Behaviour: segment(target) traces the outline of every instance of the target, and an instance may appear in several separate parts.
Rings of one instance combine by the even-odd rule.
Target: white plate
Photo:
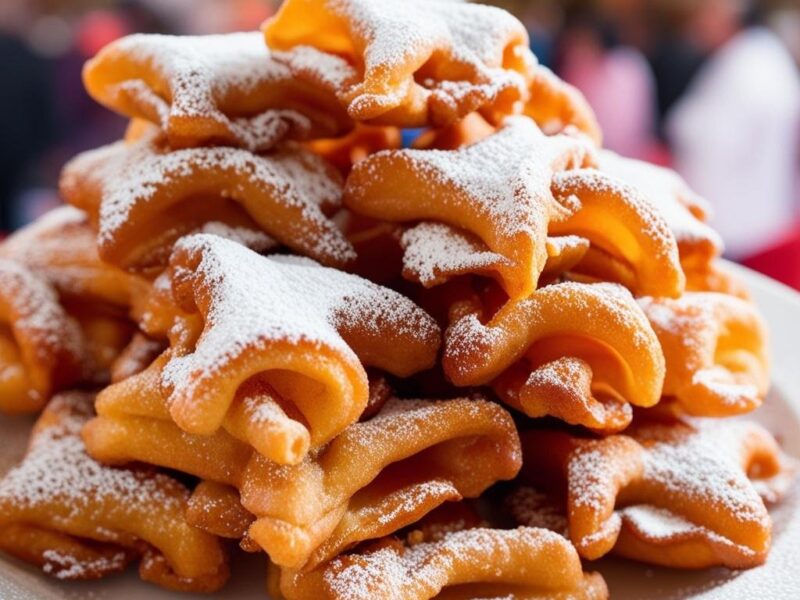
[[[775,524],[773,548],[766,566],[737,573],[721,569],[692,572],[655,568],[618,560],[604,560],[593,566],[605,574],[614,600],[670,600],[690,598],[717,599],[746,599],[793,600],[800,597],[800,493],[795,485],[795,491],[773,514]],[[754,416],[776,434],[789,454],[800,457],[800,295],[773,281],[739,267],[733,267],[746,279],[770,326],[774,368],[773,389],[765,404]],[[66,598],[72,600],[171,600],[209,597],[170,593],[139,581],[133,568],[125,575],[97,582],[81,583],[60,583],[48,579],[29,566],[3,556],[0,560],[0,600],[53,600]],[[265,558],[255,555],[240,558],[230,582],[218,597],[241,600],[265,600]],[[0,473],[4,473],[22,454],[32,419],[0,418],[0,439],[2,443]]]

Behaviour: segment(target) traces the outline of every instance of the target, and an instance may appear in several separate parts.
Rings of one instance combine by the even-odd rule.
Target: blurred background
[[[516,14],[530,30],[532,49],[541,61],[583,91],[596,110],[608,147],[620,153],[674,167],[715,207],[713,223],[726,240],[728,256],[800,289],[800,0],[509,0],[494,2]],[[110,41],[133,32],[196,34],[254,29],[275,10],[278,1],[261,0],[0,0],[0,232],[13,230],[59,202],[55,190],[61,165],[75,153],[119,139],[125,127],[124,120],[93,103],[83,91],[80,75],[82,63]]]

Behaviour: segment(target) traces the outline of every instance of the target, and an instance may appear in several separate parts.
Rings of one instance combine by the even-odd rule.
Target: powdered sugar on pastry
[[[502,256],[507,263],[496,267],[501,271],[499,278],[509,295],[515,298],[530,295],[546,262],[548,227],[552,221],[567,218],[579,205],[568,197],[558,203],[551,192],[552,175],[559,171],[591,164],[591,147],[568,136],[545,136],[530,118],[514,117],[506,120],[498,131],[476,143],[454,151],[409,149],[379,152],[356,164],[346,183],[345,203],[353,211],[374,218],[398,222],[417,221],[433,221],[447,224],[475,235],[484,243],[488,251]]]
[[[455,274],[464,273],[478,273],[493,269],[500,265],[509,266],[509,261],[499,254],[487,250],[484,244],[468,234],[441,223],[424,222],[406,231],[400,240],[405,252],[403,256],[404,275],[413,280],[417,280],[427,288],[442,282]]]
[[[527,65],[534,60],[527,50],[527,34],[522,24],[507,13],[493,7],[463,3],[414,0],[404,4],[385,0],[327,0],[316,2],[294,0],[285,3],[277,15],[265,25],[266,40],[272,48],[284,49],[311,42],[323,50],[345,54],[351,63],[362,67],[362,80],[351,87],[344,96],[352,117],[358,120],[376,120],[388,114],[399,124],[420,126],[429,120],[438,125],[444,125],[467,113],[490,106],[507,115],[526,94],[523,74]],[[301,32],[288,23],[303,18],[305,22]],[[426,64],[425,77],[415,76]]]
[[[598,168],[624,181],[638,190],[641,194],[666,220],[684,255],[690,247],[705,246],[709,255],[714,256],[722,253],[723,245],[720,236],[700,219],[708,210],[706,202],[694,193],[677,173],[668,169],[640,161],[625,158],[607,150],[598,153]]]
[[[12,385],[10,389],[3,389],[3,396],[0,400],[0,409],[16,413],[37,411],[53,391],[76,382],[84,375],[83,370],[87,360],[88,352],[83,332],[77,322],[61,306],[57,293],[46,281],[18,263],[0,258],[0,319],[10,330],[10,334],[19,354],[18,362],[5,359],[0,377],[0,383]]]
[[[120,142],[79,155],[65,167],[61,182],[61,191],[71,203],[97,213],[100,253],[123,243],[118,238],[132,235],[144,226],[158,227],[156,215],[182,202],[189,203],[194,195],[209,195],[237,201],[243,209],[264,231],[285,244],[323,260],[340,264],[355,257],[353,249],[325,214],[340,204],[341,182],[337,173],[321,159],[306,151],[291,147],[265,157],[241,149],[222,147],[200,148],[166,151],[150,136],[133,143]],[[278,213],[282,218],[278,227]],[[285,223],[291,214],[291,223]]]
[[[339,271],[322,267],[311,260],[291,256],[259,257],[240,245],[211,235],[196,235],[182,239],[175,251],[197,256],[195,272],[179,274],[207,294],[209,303],[203,336],[191,354],[173,358],[164,369],[164,380],[187,395],[203,381],[211,378],[233,358],[242,352],[264,347],[274,341],[310,344],[317,347],[326,347],[351,357],[356,364],[360,363],[338,331],[356,327],[377,336],[388,327],[396,334],[420,341],[438,335],[438,329],[432,319],[403,296],[358,277]]]
[[[160,491],[161,479],[168,480],[167,476],[157,475],[145,477],[132,471],[103,466],[88,456],[80,436],[83,425],[93,416],[91,396],[76,392],[56,396],[51,409],[67,415],[55,426],[48,427],[33,437],[32,444],[23,463],[10,471],[0,483],[0,503],[8,502],[30,510],[38,506],[49,506],[55,501],[67,512],[49,516],[56,524],[62,521],[66,522],[79,516],[90,521],[98,519],[91,514],[92,507],[97,510],[104,510],[101,498],[121,507],[134,503],[154,506],[175,504],[178,500]],[[119,541],[115,532],[97,530],[97,537],[106,541]]]
[[[125,37],[109,45],[87,64],[84,75],[88,90],[97,100],[129,116],[143,117],[163,127],[175,147],[197,146],[209,142],[237,145],[255,151],[267,150],[284,139],[303,139],[336,135],[347,126],[349,121],[336,100],[336,93],[353,72],[342,59],[307,48],[296,59],[291,52],[281,53],[280,60],[267,49],[259,32],[201,36],[176,36],[140,34]],[[313,57],[328,68],[329,74],[298,86],[292,63],[307,64]]]

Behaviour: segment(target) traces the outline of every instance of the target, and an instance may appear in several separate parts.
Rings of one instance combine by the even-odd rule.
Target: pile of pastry
[[[424,0],[288,0],[260,32],[202,37],[130,36],[112,43],[84,67],[85,85],[94,99],[132,120],[124,141],[80,155],[65,166],[60,186],[65,205],[11,236],[0,246],[0,411],[39,414],[25,458],[0,481],[0,548],[61,580],[101,578],[137,562],[142,579],[175,590],[208,592],[222,588],[240,552],[263,554],[264,583],[273,599],[606,598],[607,586],[590,562],[608,554],[679,568],[750,568],[765,562],[772,538],[768,505],[781,501],[794,469],[770,433],[750,420],[728,418],[757,409],[768,389],[769,362],[764,324],[742,285],[719,265],[721,239],[704,223],[705,205],[674,172],[603,151],[596,119],[580,94],[537,63],[522,23],[500,9],[475,4]],[[420,130],[410,147],[400,147],[410,128]]]

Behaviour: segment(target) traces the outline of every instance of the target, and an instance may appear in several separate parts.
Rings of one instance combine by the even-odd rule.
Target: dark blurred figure
[[[664,138],[664,119],[672,107],[685,93],[708,55],[708,50],[704,48],[686,32],[687,24],[691,17],[691,0],[656,0],[650,4],[650,9],[644,16],[644,22],[649,23],[650,38],[644,41],[644,47],[656,80],[658,115],[658,133]]]
[[[0,92],[0,231],[7,232],[14,222],[14,209],[12,200],[30,175],[29,167],[53,140],[55,135],[54,96],[51,86],[51,70],[47,61],[32,51],[27,44],[13,32],[21,31],[30,3],[25,1],[3,0],[0,7]]]
[[[621,42],[618,27],[596,2],[572,2],[567,5],[565,24],[559,40],[555,67],[561,76],[582,91],[594,109],[604,134],[604,144],[607,148],[628,156],[639,158],[651,158],[654,141],[655,86],[652,74],[643,54],[630,44]]]

